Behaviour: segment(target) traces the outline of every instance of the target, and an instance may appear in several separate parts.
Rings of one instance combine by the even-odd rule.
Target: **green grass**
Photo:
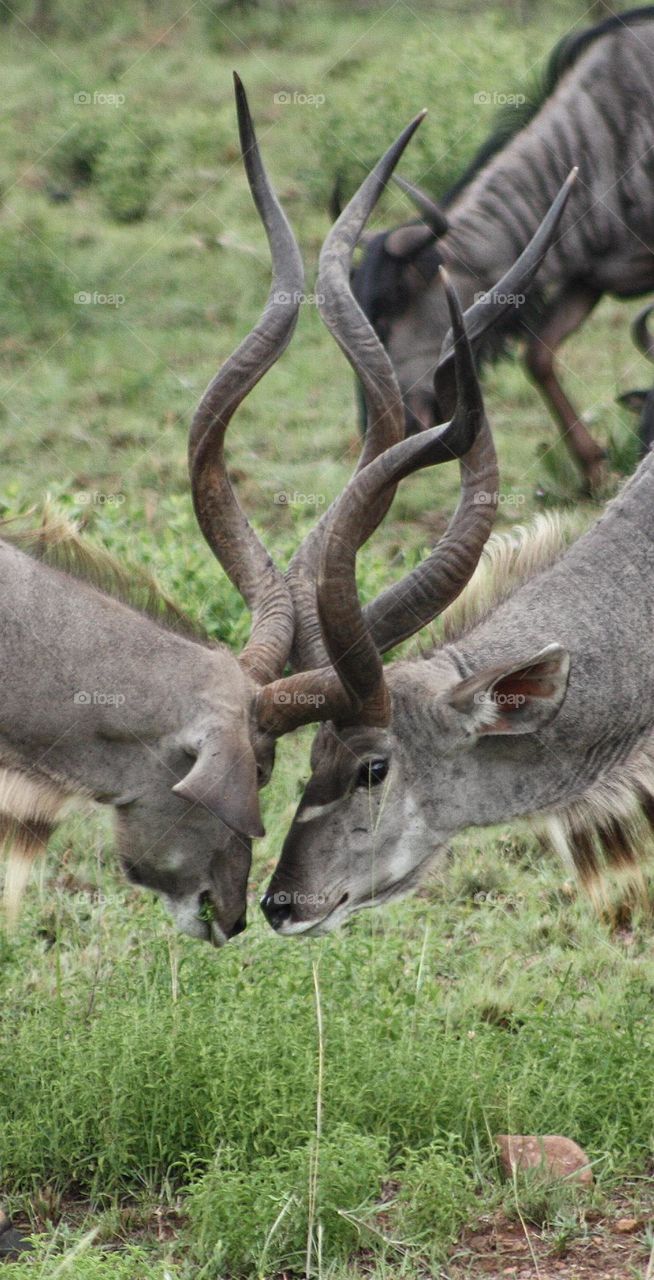
[[[58,832],[15,937],[1,939],[0,1189],[12,1212],[28,1214],[41,1233],[35,1259],[14,1265],[11,1277],[149,1280],[273,1276],[285,1267],[301,1273],[312,1222],[314,1270],[337,1276],[416,1276],[424,1258],[435,1268],[464,1222],[515,1197],[499,1180],[491,1136],[498,1131],[562,1132],[583,1143],[594,1163],[600,1196],[646,1171],[653,1155],[651,923],[636,918],[632,934],[596,918],[529,833],[505,830],[461,838],[450,866],[417,900],[354,920],[343,934],[315,943],[281,944],[253,906],[274,864],[308,766],[309,731],[281,744],[274,781],[265,798],[267,837],[257,850],[248,933],[219,954],[177,936],[159,904],[123,884],[114,869],[109,825],[97,818],[75,818]],[[351,186],[403,122],[427,102],[431,111],[405,172],[437,189],[463,164],[489,125],[472,94],[515,87],[583,5],[559,4],[520,26],[518,5],[491,5],[469,22],[462,47],[460,19],[430,9],[336,6],[214,15],[204,6],[182,18],[174,6],[117,7],[110,22],[70,2],[54,36],[36,40],[17,20],[3,27],[0,246],[0,511],[16,512],[52,493],[104,546],[156,573],[169,593],[217,636],[238,647],[247,635],[247,616],[196,532],[185,470],[185,436],[193,406],[206,382],[258,314],[268,288],[269,260],[238,159],[229,71],[236,64],[248,87],[267,163],[305,251],[309,289],[328,222],[324,202],[337,171]],[[352,376],[309,304],[287,356],[253,393],[230,428],[229,452],[242,500],[281,564],[347,478],[357,456]],[[504,496],[498,527],[527,519],[543,502],[570,501],[573,489],[548,419],[517,363],[506,362],[487,375],[488,408],[498,441]],[[613,404],[614,394],[649,377],[627,339],[630,308],[608,300],[563,353],[567,385],[622,468],[629,456],[632,421]],[[401,491],[390,519],[362,557],[361,585],[367,597],[415,562],[456,500],[457,475],[445,467]],[[562,1196],[518,1187],[520,1211],[557,1221]],[[281,91],[325,97],[321,105],[275,103]],[[121,104],[73,102],[79,92],[124,95]],[[393,195],[377,221],[401,217],[402,197]],[[314,977],[319,992],[325,1036],[319,1045]],[[112,296],[113,303],[74,301],[78,294]]]

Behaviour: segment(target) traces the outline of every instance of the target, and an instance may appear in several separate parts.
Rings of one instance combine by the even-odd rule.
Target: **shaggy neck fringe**
[[[29,524],[32,513],[0,521],[0,538],[35,559],[85,582],[111,597],[146,615],[164,627],[206,644],[208,640],[207,634],[165,595],[153,577],[141,568],[124,565],[104,549],[95,545],[80,535],[78,526],[46,501],[38,525]]]
[[[507,532],[492,535],[486,545],[476,570],[465,589],[444,614],[442,620],[442,637],[446,644],[460,640],[484,620],[502,603],[511,597],[521,585],[553,565],[571,543],[593,523],[580,512],[538,514],[528,527],[518,526]]]
[[[607,901],[604,889],[609,874],[634,887],[644,901],[645,885],[640,863],[652,850],[654,827],[654,735],[649,736],[633,750],[626,760],[592,785],[583,795],[551,813],[534,816],[534,823],[544,828],[550,844],[576,874],[598,910],[606,911]],[[528,528],[519,528],[490,538],[479,565],[465,591],[443,616],[443,636],[446,644],[457,641],[470,632],[523,584],[554,564],[567,548],[592,523],[579,513],[539,515]]]
[[[3,903],[5,921],[10,928],[14,926],[18,917],[22,898],[34,862],[39,855],[45,854],[52,830],[78,798],[61,784],[41,776],[32,775],[17,768],[0,767],[0,857],[5,864]]]

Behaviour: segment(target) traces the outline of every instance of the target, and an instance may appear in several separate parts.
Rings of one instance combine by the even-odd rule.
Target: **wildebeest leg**
[[[616,402],[639,417],[639,458],[643,458],[654,444],[654,387],[647,390],[634,390],[620,394],[616,398]]]
[[[654,447],[654,386],[646,394],[640,419],[640,456],[643,457]]]
[[[559,425],[564,440],[574,460],[582,471],[585,488],[590,491],[598,487],[603,479],[605,452],[593,438],[567,397],[559,381],[556,369],[555,354],[562,342],[576,330],[592,311],[601,296],[599,292],[581,284],[566,286],[552,304],[538,328],[528,335],[524,365]]]
[[[6,1213],[0,1208],[0,1260],[13,1260],[21,1254],[32,1250],[32,1246],[24,1236],[14,1227],[12,1222]]]

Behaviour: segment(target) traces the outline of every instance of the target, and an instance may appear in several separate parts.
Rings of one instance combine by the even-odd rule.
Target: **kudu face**
[[[393,709],[388,730],[322,726],[315,737],[311,760],[312,772],[266,895],[265,910],[270,923],[282,935],[329,932],[358,910],[388,903],[411,892],[446,852],[449,839],[472,824],[489,822],[507,787],[507,779],[520,768],[519,750],[512,759],[512,741],[543,728],[556,717],[565,699],[569,665],[567,653],[554,645],[514,671],[487,670],[462,680],[446,649],[431,656],[427,670],[414,663],[400,664],[387,676]],[[421,733],[420,720],[428,707],[429,727]]]
[[[161,897],[179,929],[188,935],[220,945],[243,930],[246,923],[246,891],[251,862],[252,839],[234,832],[198,806],[180,816],[180,801],[163,803],[160,790],[154,787],[151,792],[116,808],[116,829],[119,852],[124,871],[131,882],[154,891]]]
[[[417,885],[421,864],[432,856],[439,842],[425,824],[414,799],[412,762],[391,729],[337,729],[333,726],[322,726],[315,737],[311,759],[311,776],[283,847],[281,858],[264,898],[264,910],[270,924],[282,935],[328,932],[343,923],[352,912],[398,898]]]
[[[158,742],[139,774],[138,765],[130,779],[129,790],[114,800],[116,835],[121,862],[128,879],[159,894],[181,932],[219,946],[242,931],[246,924],[246,893],[251,862],[252,836],[262,834],[257,795],[257,768],[242,705],[252,694],[251,684],[233,661],[231,697],[240,696],[229,711],[223,702],[219,717],[192,731],[174,735]],[[267,768],[262,751],[261,776]]]

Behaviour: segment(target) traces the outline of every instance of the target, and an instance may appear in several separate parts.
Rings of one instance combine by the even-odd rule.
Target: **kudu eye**
[[[382,758],[375,758],[366,762],[360,767],[355,784],[357,788],[364,788],[368,789],[380,785],[387,776],[389,768],[389,760]]]

